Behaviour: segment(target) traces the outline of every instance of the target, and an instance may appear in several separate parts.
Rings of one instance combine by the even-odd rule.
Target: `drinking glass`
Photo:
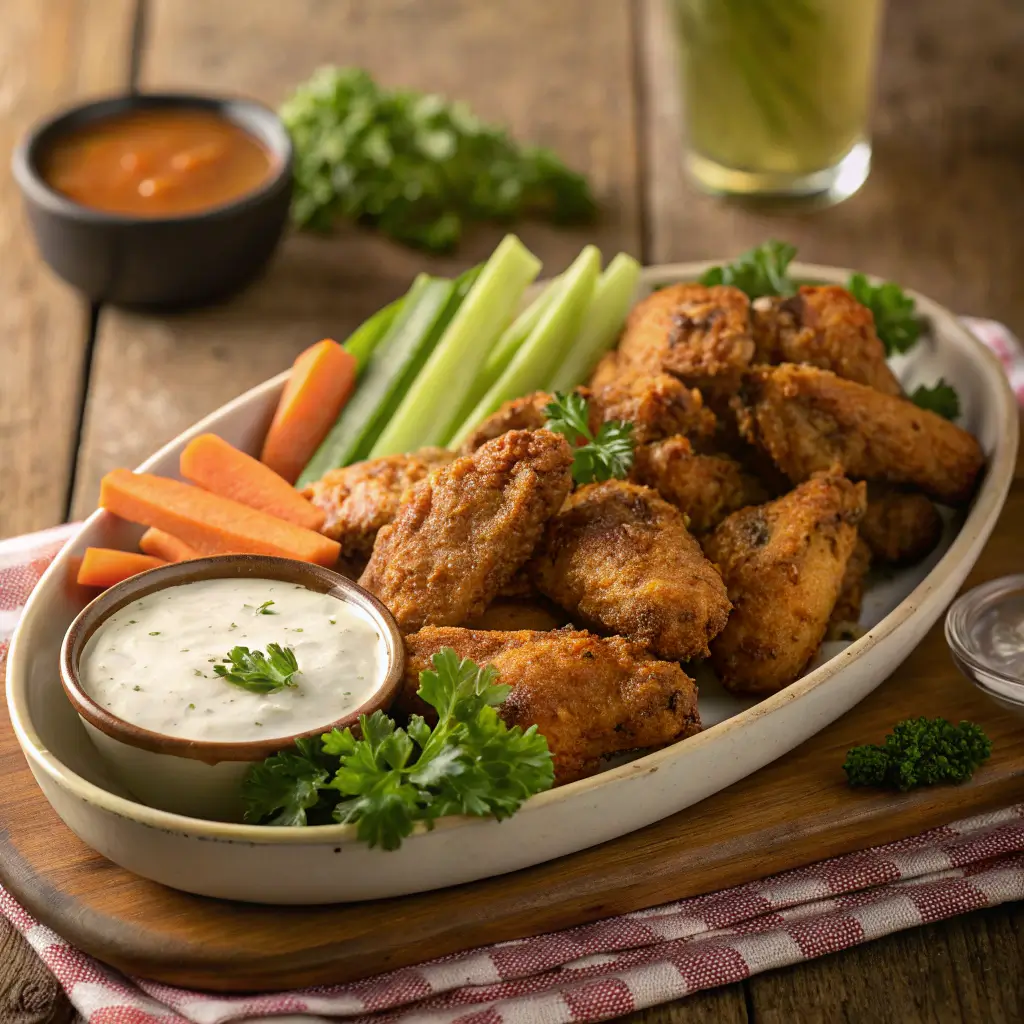
[[[868,176],[871,154],[868,131],[876,55],[883,0],[670,0],[674,8],[688,141],[686,160],[690,174],[704,190],[724,195],[777,198],[823,196],[837,200],[852,194]]]

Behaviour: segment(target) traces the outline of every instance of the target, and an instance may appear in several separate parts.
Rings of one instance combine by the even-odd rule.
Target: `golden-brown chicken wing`
[[[707,286],[686,283],[669,286],[655,292],[637,304],[630,313],[618,347],[617,365],[620,370],[630,369],[651,375],[663,372],[671,373],[689,385],[700,389],[708,399],[727,398],[733,394],[745,369],[750,365],[755,349],[751,328],[749,301],[744,292],[729,286]],[[594,378],[607,382],[608,367],[599,366]]]
[[[641,647],[620,637],[602,638],[570,628],[546,633],[529,630],[506,632],[427,627],[406,638],[407,657],[405,682],[398,706],[408,712],[422,713],[431,710],[415,696],[420,671],[429,667],[431,656],[443,647],[452,647],[460,657],[468,657],[480,664],[492,664],[512,691],[497,711],[509,725],[535,726],[546,739],[554,759],[557,783],[564,783],[596,772],[603,758],[632,749],[661,747],[700,731],[696,686],[678,665],[657,660]]]
[[[711,645],[712,663],[722,684],[733,693],[772,694],[795,680],[819,647],[841,590],[846,568],[857,541],[857,526],[865,506],[865,485],[852,483],[836,471],[814,477],[785,496],[770,503],[741,510],[726,518],[705,542],[705,551],[722,573],[734,608],[727,625]]]
[[[636,482],[655,489],[662,497],[680,509],[688,517],[691,533],[702,534],[714,528],[725,516],[742,507],[767,501],[770,496],[758,479],[745,471],[739,462],[727,456],[696,454],[687,438],[678,436],[646,445],[641,445],[636,449],[632,477]]]
[[[482,612],[533,551],[548,518],[559,509],[570,489],[572,454],[565,439],[546,430],[509,432],[430,474],[407,494],[393,522],[381,529],[360,582],[390,609],[404,632],[429,624],[459,624]]]
[[[888,367],[884,345],[877,336],[872,312],[860,303],[845,288],[830,286],[802,286],[796,295],[785,298],[763,297],[753,303],[753,334],[756,347],[755,363],[793,363],[808,364],[832,371],[841,377],[861,383],[891,395],[902,395],[902,388]]]
[[[830,619],[825,639],[835,640],[856,639],[861,631],[858,624],[860,619],[867,574],[871,563],[871,550],[862,538],[858,537],[853,551],[847,563],[841,586],[840,593]]]
[[[887,481],[912,486],[945,503],[956,505],[968,502],[985,459],[976,438],[954,424],[899,397],[886,394],[815,367],[785,364],[751,369],[745,381],[741,425],[748,440],[759,445],[794,482],[800,482],[838,462],[850,478]]]
[[[313,504],[323,509],[327,517],[322,532],[341,543],[342,558],[363,561],[369,558],[378,530],[393,519],[408,488],[426,477],[434,467],[448,462],[456,456],[444,448],[430,448],[408,455],[393,455],[361,462],[326,473],[322,479],[306,487],[303,493]]]
[[[611,479],[605,483],[585,485],[572,494],[559,514],[551,519],[530,569],[539,589],[582,623],[602,631],[621,634],[644,645],[662,657],[675,662],[708,655],[708,641],[724,628],[730,606],[720,575],[701,553],[700,546],[687,530],[682,513],[650,489]]]
[[[941,516],[933,503],[923,494],[903,491],[881,484],[869,484],[867,509],[858,529],[876,559],[897,564],[918,562],[934,549],[941,538],[943,527]]]
[[[634,440],[639,443],[679,434],[707,440],[715,434],[716,416],[705,407],[699,391],[689,389],[671,375],[661,374],[656,376],[630,376],[598,392],[583,387],[576,389],[589,403],[590,429],[596,432],[602,423],[612,420],[625,420],[634,424]],[[463,452],[471,452],[487,441],[513,429],[541,429],[546,422],[545,407],[555,399],[549,392],[536,392],[524,397],[508,401],[478,425],[463,445]]]

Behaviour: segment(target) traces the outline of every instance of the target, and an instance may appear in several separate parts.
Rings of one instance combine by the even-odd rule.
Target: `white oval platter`
[[[76,560],[88,545],[133,548],[142,530],[99,510],[49,568],[33,594],[13,640],[8,663],[7,696],[12,723],[36,781],[61,818],[85,843],[127,870],[176,888],[208,896],[262,903],[309,904],[375,899],[434,889],[513,871],[611,840],[701,801],[786,753],[854,706],[894,671],[944,611],[975,562],[998,517],[1012,479],[1018,434],[1016,405],[999,362],[948,311],[917,295],[920,311],[931,321],[931,333],[895,368],[908,388],[944,377],[955,384],[962,402],[962,424],[978,437],[989,462],[967,516],[950,517],[943,543],[929,560],[869,589],[861,624],[871,628],[856,642],[829,648],[804,678],[757,704],[738,702],[702,680],[701,709],[706,731],[677,744],[612,767],[602,773],[531,798],[516,815],[505,821],[445,818],[431,831],[419,827],[395,853],[372,850],[355,840],[354,827],[276,828],[218,823],[177,816],[136,803],[112,781],[62,691],[57,670],[59,645],[67,626],[92,595],[73,579]],[[235,399],[158,451],[140,469],[176,477],[179,451],[194,435],[211,430],[250,453],[258,450],[286,375],[282,374]],[[709,264],[682,264],[645,268],[636,298],[662,283],[696,278]],[[800,264],[792,269],[795,277],[845,284],[849,271]]]

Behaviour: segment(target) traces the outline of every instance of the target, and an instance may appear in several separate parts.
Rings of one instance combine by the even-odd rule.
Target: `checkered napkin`
[[[485,947],[349,984],[267,995],[228,997],[170,987],[119,974],[76,949],[34,919],[0,886],[0,909],[43,959],[89,1024],[221,1024],[272,1017],[278,1022],[342,1018],[354,1022],[451,1022],[481,1024],[586,1022],[606,1019],[845,948],[907,928],[1024,897],[1024,804],[948,825],[905,840],[826,861],[749,884],[556,933]],[[9,636],[27,596],[73,527],[60,528],[0,543],[0,669],[4,661]],[[1019,400],[1024,404],[1024,352],[1015,338],[998,323],[971,320],[966,323],[1001,358]]]

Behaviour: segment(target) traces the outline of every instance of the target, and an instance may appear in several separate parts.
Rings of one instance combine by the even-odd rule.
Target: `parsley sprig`
[[[910,398],[918,406],[951,420],[957,418],[960,413],[960,405],[958,395],[954,388],[946,383],[944,378],[940,377],[937,383],[930,387],[923,385],[918,386],[911,394]]]
[[[494,711],[507,697],[511,687],[496,684],[497,670],[458,657],[453,649],[446,647],[432,657],[433,668],[421,672],[418,695],[439,714],[433,729],[421,716],[413,715],[404,729],[381,711],[360,718],[359,738],[350,729],[330,731],[318,741],[300,741],[295,749],[277,754],[251,769],[242,788],[247,821],[278,825],[299,825],[323,821],[328,816],[341,823],[356,823],[358,837],[370,845],[395,850],[419,820],[429,823],[446,814],[504,817],[513,814],[528,797],[553,785],[553,764],[546,740],[531,726],[525,732],[518,726],[509,728]]]
[[[794,282],[789,278],[787,269],[797,252],[796,246],[776,240],[770,240],[744,253],[731,263],[710,268],[700,279],[700,283],[707,286],[730,285],[740,289],[752,299],[764,296],[791,295],[797,290]]]
[[[596,207],[585,177],[567,168],[551,150],[517,144],[503,129],[478,119],[465,105],[418,92],[385,90],[362,69],[325,67],[296,89],[279,111],[295,145],[293,218],[298,226],[324,230],[343,218],[374,226],[399,242],[433,251],[449,250],[459,241],[465,222],[483,220],[508,220],[536,213],[558,223],[591,220]]]
[[[298,663],[293,649],[269,642],[266,653],[243,646],[236,646],[228,652],[227,660],[230,665],[222,664],[213,665],[215,673],[228,682],[254,693],[267,694],[276,692],[283,688],[297,685],[292,679],[298,671]]]
[[[883,282],[874,286],[863,273],[851,274],[847,288],[860,303],[873,311],[876,332],[885,347],[887,356],[909,351],[919,340],[922,326],[916,311],[916,300],[906,294],[900,286],[892,282]]]
[[[557,392],[553,401],[545,407],[546,428],[565,437],[573,447],[574,460],[572,468],[573,479],[578,484],[626,477],[633,463],[634,455],[633,423],[614,420],[603,423],[595,434],[590,430],[588,401],[578,392],[563,393]]]

